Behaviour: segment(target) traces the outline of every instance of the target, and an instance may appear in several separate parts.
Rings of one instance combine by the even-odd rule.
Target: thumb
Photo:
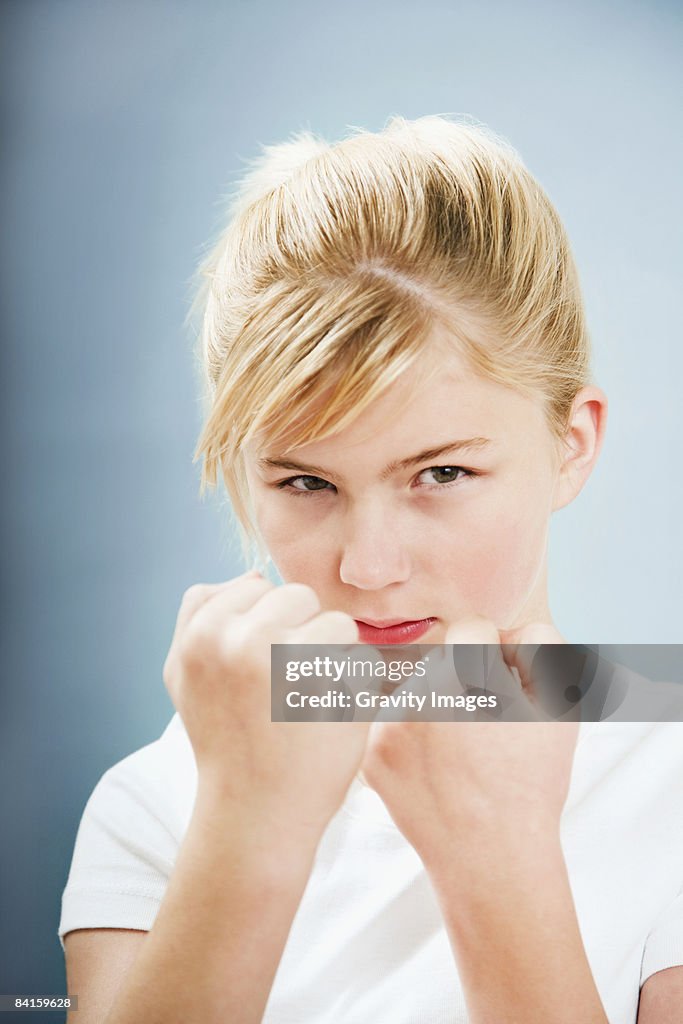
[[[505,661],[509,667],[517,670],[523,688],[530,696],[533,692],[532,667],[535,655],[543,644],[567,644],[565,640],[552,623],[529,623],[523,627],[508,631],[500,630],[501,647]]]
[[[464,645],[462,650],[453,651],[453,659],[459,680],[469,689],[492,690],[502,699],[507,697],[506,706],[520,695],[519,685],[508,668],[502,657],[499,632],[494,623],[490,620],[478,615],[471,615],[452,624],[447,631],[444,643],[456,646]]]

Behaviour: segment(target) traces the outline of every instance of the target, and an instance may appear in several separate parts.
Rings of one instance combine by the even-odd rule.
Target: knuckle
[[[301,583],[292,583],[284,585],[283,590],[287,589],[289,600],[303,606],[312,608],[316,611],[320,610],[320,601],[316,592],[311,586]]]
[[[320,618],[335,624],[355,625],[355,623],[351,616],[342,611],[336,610],[331,610],[321,613]]]
[[[320,621],[342,640],[346,640],[352,642],[358,639],[358,628],[353,618],[346,613],[339,611],[331,611],[320,614]]]
[[[519,644],[540,644],[561,642],[562,638],[556,629],[551,624],[534,622],[524,627],[519,635]]]
[[[222,632],[218,641],[218,656],[224,665],[245,661],[256,640],[257,632],[253,624],[245,620]]]
[[[174,684],[176,668],[175,655],[170,653],[166,657],[162,670],[162,678],[166,689],[170,692]]]
[[[252,616],[249,611],[231,618],[221,630],[217,641],[223,660],[235,661],[237,658],[241,661],[247,658],[251,653],[264,645],[265,639],[266,627]]]
[[[216,651],[216,632],[198,615],[190,622],[185,631],[179,646],[179,657],[185,667],[190,668],[205,664],[208,658]]]
[[[182,606],[186,607],[194,605],[199,600],[203,599],[207,594],[209,590],[209,585],[198,583],[193,584],[184,591],[181,602]]]
[[[275,589],[276,585],[268,578],[260,574],[252,576],[245,576],[236,578],[234,583],[243,587],[247,586],[252,588],[257,587],[267,590]]]
[[[277,589],[275,585],[269,580],[262,578],[253,578],[239,582],[239,591],[235,590],[240,596],[247,597],[253,604],[270,592]]]

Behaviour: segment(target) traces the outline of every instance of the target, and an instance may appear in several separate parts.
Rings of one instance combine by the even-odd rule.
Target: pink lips
[[[423,636],[437,620],[433,617],[419,620],[375,620],[369,621],[355,620],[359,630],[359,638],[361,643],[376,644],[394,644],[415,642]]]

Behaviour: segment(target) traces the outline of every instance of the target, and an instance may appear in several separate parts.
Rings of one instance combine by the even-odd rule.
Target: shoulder
[[[59,929],[60,938],[68,931],[81,928],[149,928],[163,896],[191,815],[196,791],[196,767],[191,746],[179,716],[175,715],[159,739],[132,753],[108,769],[99,780],[87,802],[78,828],[67,882],[62,898],[62,916]]]
[[[105,812],[109,821],[122,812],[129,821],[132,814],[139,823],[144,819],[152,819],[164,824],[174,838],[181,840],[190,816],[196,791],[197,774],[193,751],[180,717],[175,714],[159,738],[125,757],[107,770],[97,783],[85,807],[83,820],[93,819]]]
[[[615,721],[581,722],[572,772],[571,786],[566,809],[570,815],[604,814],[604,821],[616,822],[618,815],[623,828],[629,821],[635,830],[640,822],[643,829],[656,829],[658,835],[664,826],[678,837],[677,844],[683,858],[683,722],[651,721]]]
[[[192,748],[181,719],[176,712],[159,738],[128,755],[116,763],[104,773],[95,790],[102,788],[114,789],[118,786],[126,791],[142,793],[157,793],[161,796],[181,798],[193,797],[196,786],[196,766]]]

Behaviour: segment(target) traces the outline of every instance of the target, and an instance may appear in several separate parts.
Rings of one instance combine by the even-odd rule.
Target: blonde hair
[[[288,449],[329,436],[351,421],[408,368],[413,366],[436,323],[447,326],[457,350],[479,374],[542,400],[550,430],[558,442],[564,437],[575,393],[589,381],[590,347],[575,266],[562,223],[545,193],[510,146],[483,126],[432,116],[410,121],[394,116],[378,134],[357,129],[333,146],[307,132],[279,145],[266,147],[242,182],[232,204],[229,221],[201,267],[201,285],[195,305],[202,317],[198,348],[207,414],[194,459],[204,458],[201,491],[216,485],[219,469],[245,537],[256,536],[245,474],[244,446],[254,438],[287,443]]]

